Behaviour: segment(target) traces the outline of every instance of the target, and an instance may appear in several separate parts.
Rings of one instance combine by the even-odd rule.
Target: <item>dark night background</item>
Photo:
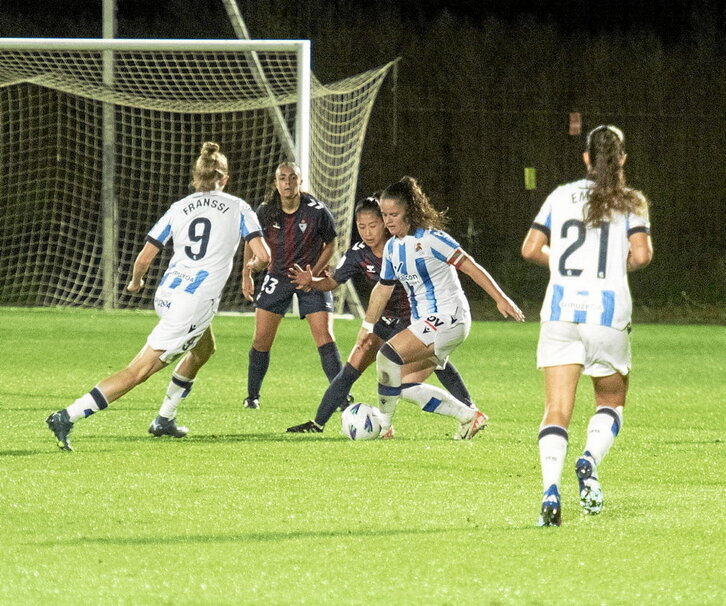
[[[518,256],[519,244],[542,201],[557,184],[581,177],[583,136],[568,135],[568,112],[581,112],[584,132],[602,122],[618,124],[625,130],[629,155],[626,173],[629,183],[650,196],[656,256],[652,266],[631,280],[640,320],[723,321],[726,298],[726,256],[723,226],[726,220],[726,3],[714,0],[673,0],[584,2],[482,1],[445,2],[322,0],[237,2],[253,38],[311,38],[315,76],[329,83],[400,57],[396,82],[390,75],[377,99],[366,138],[358,187],[361,196],[409,174],[418,177],[436,205],[449,208],[451,233],[518,299],[533,302],[540,298],[547,278],[541,269],[526,265]],[[118,38],[234,38],[221,0],[118,0]],[[51,6],[42,0],[0,0],[0,37],[101,37],[101,0],[71,0]],[[537,169],[537,189],[524,190],[522,173],[526,165]]]

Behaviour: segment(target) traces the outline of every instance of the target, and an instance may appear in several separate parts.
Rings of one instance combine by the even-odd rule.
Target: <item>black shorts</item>
[[[298,301],[300,318],[305,318],[306,315],[322,311],[333,313],[333,298],[332,293],[312,290],[308,292],[296,289],[296,285],[286,277],[276,276],[266,274],[262,282],[259,293],[255,296],[255,307],[283,316],[289,309],[292,303],[293,295],[297,295]]]
[[[398,333],[410,325],[410,318],[394,318],[383,316],[374,324],[373,333],[380,337],[385,343]]]

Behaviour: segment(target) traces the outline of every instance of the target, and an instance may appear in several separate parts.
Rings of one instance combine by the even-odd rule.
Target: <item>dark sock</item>
[[[455,366],[449,361],[443,369],[437,369],[435,372],[437,377],[445,389],[455,397],[470,407],[474,406],[470,394],[461,376]]]
[[[248,397],[252,399],[260,397],[261,386],[269,366],[270,352],[264,352],[251,348],[249,352],[248,381]]]
[[[332,341],[318,348],[321,360],[322,367],[330,383],[342,369],[342,363],[336,342]]]
[[[359,378],[361,373],[347,362],[342,370],[333,378],[323,397],[316,413],[315,422],[319,425],[323,426],[327,422],[338,407],[344,404],[350,390],[355,381]]]

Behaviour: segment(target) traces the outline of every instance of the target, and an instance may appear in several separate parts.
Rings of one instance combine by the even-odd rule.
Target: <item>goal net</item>
[[[149,288],[133,298],[123,290],[147,231],[172,202],[190,193],[191,167],[204,140],[217,141],[229,159],[231,180],[226,190],[257,207],[271,183],[276,164],[294,155],[302,165],[308,190],[328,204],[337,223],[339,253],[349,246],[361,149],[372,105],[391,63],[325,87],[310,76],[300,44],[277,41],[201,41],[65,40],[58,49],[47,41],[0,40],[0,304],[28,306],[152,307],[153,290],[171,254],[166,249],[149,272]],[[240,266],[236,264],[219,309],[237,311],[247,306],[239,291]],[[335,311],[342,311],[346,297],[338,295]]]

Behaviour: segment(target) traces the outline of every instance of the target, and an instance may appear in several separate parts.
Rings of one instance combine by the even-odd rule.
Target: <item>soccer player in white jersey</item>
[[[158,415],[148,430],[154,437],[169,435],[178,438],[186,436],[187,428],[175,425],[176,409],[191,389],[197,373],[215,351],[211,322],[218,308],[221,291],[230,274],[240,238],[244,237],[253,254],[250,264],[257,269],[263,268],[269,260],[269,249],[263,237],[256,215],[245,201],[222,192],[228,180],[228,162],[216,143],[205,142],[194,167],[192,182],[196,192],[173,204],[149,232],[144,247],[137,256],[127,290],[132,293],[140,292],[144,285],[144,278],[153,260],[171,238],[174,248],[173,257],[155,292],[154,305],[159,321],[148,337],[146,344],[126,368],[109,376],[66,408],[50,415],[46,421],[62,450],[72,450],[68,436],[75,422],[105,408],[167,365],[178,360]]]
[[[568,428],[574,407],[577,384],[582,373],[591,376],[595,394],[595,413],[589,422],[584,450],[576,464],[581,506],[589,514],[599,513],[603,506],[603,495],[597,470],[621,428],[631,362],[629,335],[632,304],[628,285],[627,272],[646,267],[653,255],[646,197],[640,192],[626,187],[623,165],[626,159],[623,133],[614,126],[599,126],[589,133],[583,158],[587,169],[586,178],[558,187],[546,199],[522,245],[522,254],[525,259],[549,268],[550,278],[541,312],[541,325],[536,365],[545,372],[545,414],[539,430],[539,448],[544,491],[539,526],[557,526],[561,524],[560,482],[568,443]]]
[[[449,355],[468,336],[471,326],[469,305],[458,278],[457,269],[470,276],[495,302],[502,316],[524,321],[523,313],[505,294],[485,269],[470,257],[451,236],[440,229],[446,224],[444,214],[433,207],[415,179],[406,176],[384,190],[380,198],[380,206],[385,225],[393,237],[385,245],[379,283],[372,290],[366,315],[357,340],[358,347],[364,347],[372,329],[385,307],[397,281],[402,283],[409,299],[411,311],[411,325],[388,340],[380,349],[376,357],[382,436],[392,437],[392,417],[400,397],[416,402],[424,410],[454,417],[461,423],[455,438],[470,439],[487,424],[487,416],[474,407],[469,407],[445,391],[425,383],[417,383],[409,388],[402,386],[402,366],[422,370],[445,366]]]

